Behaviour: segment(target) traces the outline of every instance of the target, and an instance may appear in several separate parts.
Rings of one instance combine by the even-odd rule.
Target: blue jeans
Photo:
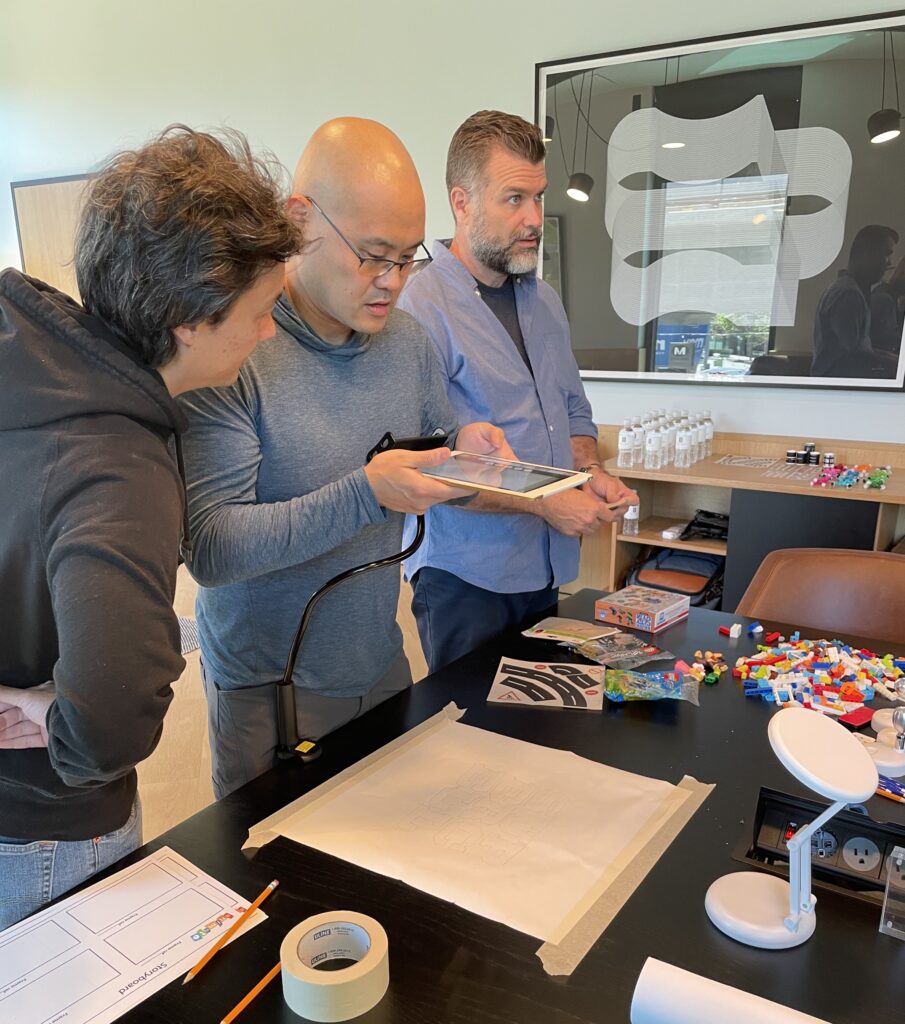
[[[558,589],[551,586],[539,591],[516,593],[497,593],[475,586],[448,572],[432,567],[422,567],[411,580],[413,592],[412,607],[429,672],[434,673],[489,639],[517,626],[531,626],[545,614],[552,614],[558,599]]]
[[[7,928],[139,847],[142,841],[142,821],[140,801],[137,794],[129,819],[121,828],[97,838],[80,841],[35,841],[0,837],[0,930]]]

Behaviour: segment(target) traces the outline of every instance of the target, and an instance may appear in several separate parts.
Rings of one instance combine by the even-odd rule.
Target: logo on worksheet
[[[233,920],[233,915],[228,912],[224,912],[215,919],[200,928],[190,936],[193,941],[199,941],[209,934],[213,929],[222,927],[225,922]]]

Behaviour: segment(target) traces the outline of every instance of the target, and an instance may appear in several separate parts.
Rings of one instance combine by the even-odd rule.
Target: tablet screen
[[[575,472],[521,463],[515,463],[487,456],[480,456],[467,453],[458,453],[442,464],[422,470],[426,474],[463,483],[481,484],[523,494],[551,484],[556,484],[573,476]]]

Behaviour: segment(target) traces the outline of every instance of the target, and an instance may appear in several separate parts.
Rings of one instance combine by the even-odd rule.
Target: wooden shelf
[[[681,484],[808,495],[833,499],[870,501],[890,505],[905,505],[905,470],[896,469],[885,490],[866,490],[860,485],[851,489],[812,487],[809,482],[778,476],[769,476],[767,470],[718,464],[719,455],[714,455],[685,470],[670,466],[662,470],[646,470],[641,467],[618,469],[615,459],[607,460],[604,467],[607,472],[630,481],[634,479]],[[785,463],[777,459],[777,469],[782,469]],[[815,475],[819,470],[814,466]]]
[[[876,524],[872,548],[884,552],[901,540],[905,550],[905,445],[820,438],[716,432],[712,456],[685,470],[670,466],[658,471],[644,470],[642,466],[622,470],[615,463],[619,425],[600,425],[599,430],[600,451],[607,471],[623,479],[638,492],[643,519],[637,536],[625,536],[621,523],[607,523],[593,534],[583,538],[579,574],[575,587],[614,591],[624,585],[625,576],[643,546],[720,555],[737,566],[745,562],[745,538],[734,538],[731,559],[725,542],[702,540],[688,542],[664,540],[659,533],[669,526],[690,520],[698,508],[729,514],[734,493],[740,509],[747,507],[744,493],[813,496],[815,519],[826,519],[825,502],[834,500],[848,507],[838,509],[839,518],[850,518],[852,501],[876,507]],[[785,475],[785,450],[795,448],[812,439],[822,452],[836,452],[837,463],[887,465],[897,468],[884,491],[858,489],[854,490],[812,488],[808,482]],[[718,463],[722,455],[739,455],[776,460],[770,472],[779,469],[783,475],[768,475],[768,470]],[[772,529],[778,547],[784,546],[785,524],[778,521]]]
[[[726,556],[727,546],[725,541],[705,539],[698,539],[687,541],[663,538],[660,532],[669,527],[682,524],[683,520],[665,517],[651,516],[641,521],[638,535],[626,535],[618,532],[616,539],[620,542],[632,543],[722,556]]]

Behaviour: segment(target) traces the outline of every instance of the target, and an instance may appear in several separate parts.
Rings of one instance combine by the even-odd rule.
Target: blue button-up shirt
[[[448,248],[449,242],[437,241],[432,250],[434,262],[408,281],[398,305],[422,323],[435,346],[451,403],[460,424],[486,420],[502,427],[513,450],[524,461],[572,469],[571,436],[598,436],[570,344],[568,324],[561,301],[551,287],[531,274],[515,278],[516,309],[532,370],[527,367],[505,328],[479,295],[474,278]],[[443,569],[481,588],[504,593],[528,592],[571,582],[578,573],[579,542],[550,528],[541,517],[525,513],[484,513],[447,505],[431,507],[426,516],[426,537],[421,547],[405,565],[408,578],[424,565]],[[411,519],[406,528],[407,540],[415,532]]]

